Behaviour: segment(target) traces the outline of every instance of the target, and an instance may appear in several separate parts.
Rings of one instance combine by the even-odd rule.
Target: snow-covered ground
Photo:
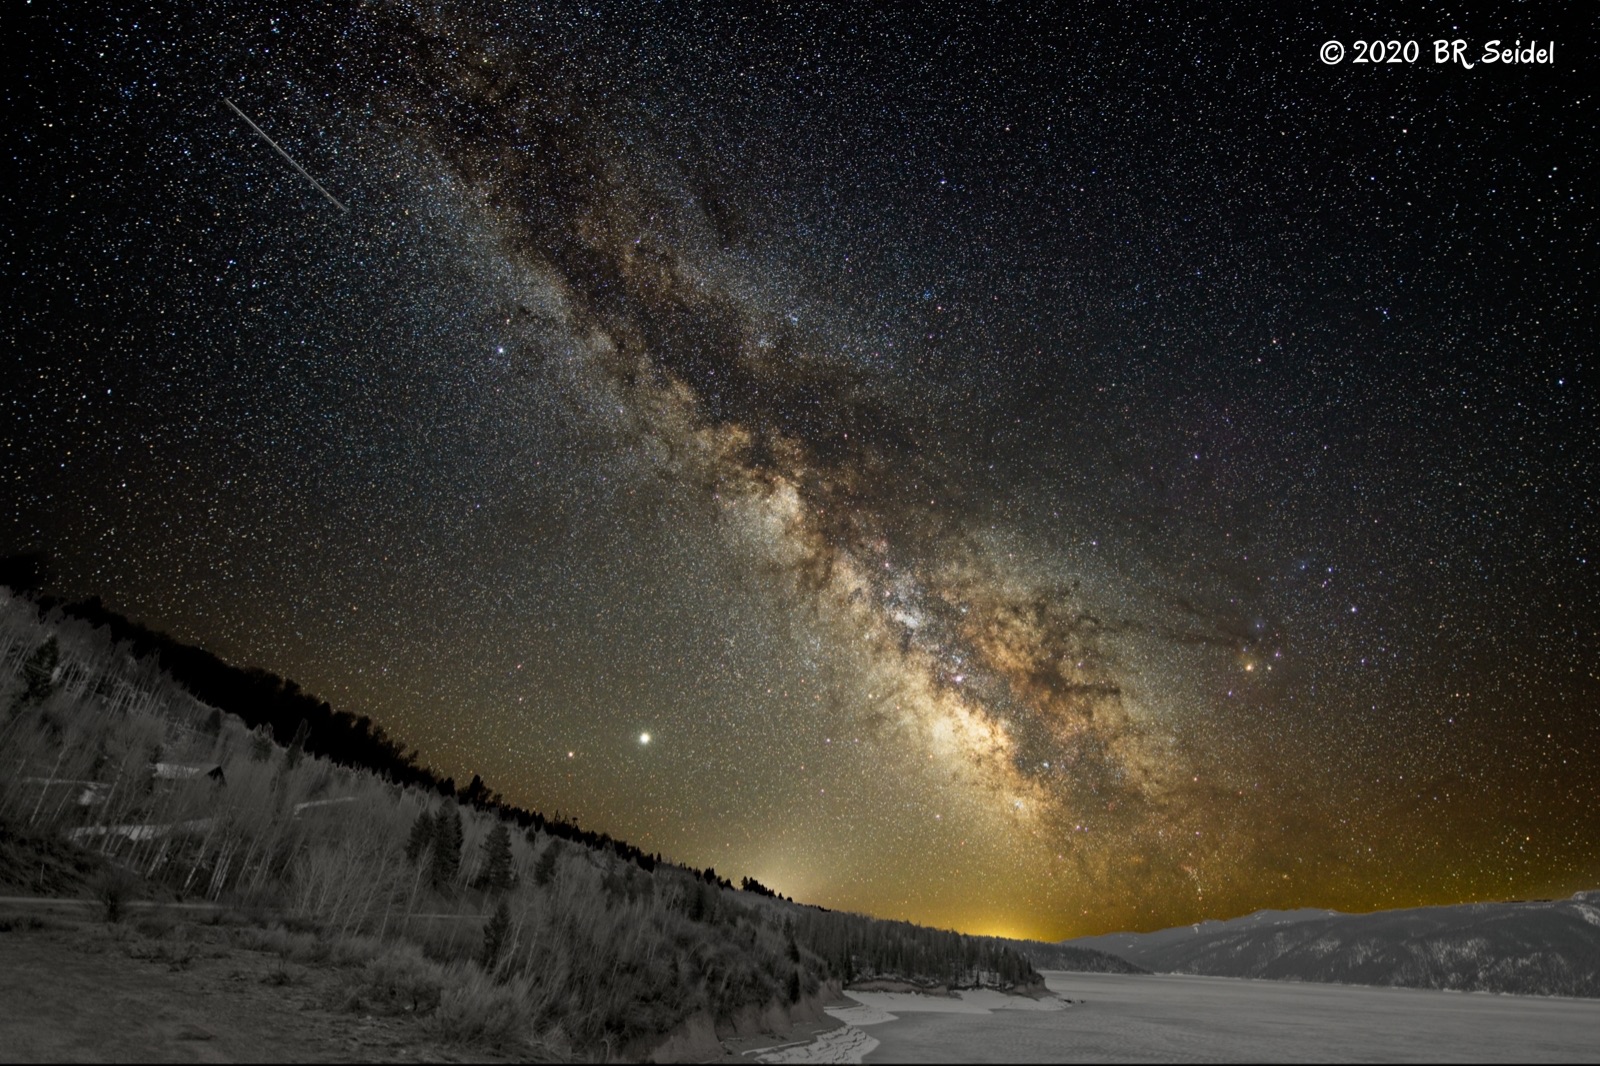
[[[897,1021],[902,1013],[928,1013],[968,1015],[986,1015],[998,1010],[1045,1012],[1057,1012],[1067,1008],[1060,999],[1049,998],[1037,1000],[986,990],[974,990],[950,996],[938,996],[893,992],[850,992],[848,997],[857,1002],[856,1006],[827,1008],[827,1014],[845,1023],[843,1027],[826,1032],[810,1043],[783,1046],[757,1053],[756,1060],[765,1063],[859,1063],[879,1045],[879,1041],[861,1030],[866,1027]]]
[[[1140,976],[1047,973],[1049,989],[1075,1002],[1036,1001],[977,992],[955,999],[896,993],[848,993],[861,1006],[829,1009],[844,1024],[809,1044],[770,1049],[754,1056],[760,1062],[815,1063],[1155,1061],[1593,1061],[1600,1044],[1600,1001],[1506,996],[1180,976]]]
[[[755,1055],[755,1060],[762,1063],[807,1064],[858,1064],[863,1062],[863,1058],[878,1046],[878,1041],[853,1024],[846,1025],[823,1033],[811,1042],[775,1048]]]

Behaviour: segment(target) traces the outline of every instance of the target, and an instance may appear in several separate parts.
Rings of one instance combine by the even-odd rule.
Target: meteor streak
[[[307,180],[331,203],[343,213],[348,214],[349,208],[336,198],[299,164],[276,142],[269,136],[247,115],[228,98],[223,96],[222,101],[250,127],[252,131],[266,143]]]

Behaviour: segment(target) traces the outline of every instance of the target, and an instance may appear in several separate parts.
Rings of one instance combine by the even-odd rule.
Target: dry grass
[[[518,978],[502,984],[477,969],[467,969],[442,995],[430,1022],[430,1030],[441,1042],[470,1046],[478,1046],[501,1050],[519,1050],[533,1045],[533,991],[526,979]]]
[[[438,1008],[445,990],[453,983],[453,975],[447,967],[426,957],[415,944],[401,942],[390,945],[366,962],[359,976],[350,986],[342,1007],[352,1011],[386,1014],[412,1013],[422,1017]]]

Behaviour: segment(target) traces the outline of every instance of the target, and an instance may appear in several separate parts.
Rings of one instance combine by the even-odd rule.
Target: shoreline
[[[1051,1013],[1065,1010],[1072,1002],[1047,989],[1010,994],[989,989],[903,991],[904,982],[865,982],[895,987],[891,989],[856,988],[844,991],[824,1008],[829,1021],[796,1024],[781,1038],[770,1035],[723,1042],[727,1053],[715,1061],[725,1063],[860,1063],[881,1044],[867,1030],[871,1027],[900,1020],[903,1015],[991,1015],[1002,1012]]]
[[[764,1061],[762,1056],[788,1049],[809,1047],[815,1044],[829,1033],[848,1028],[847,1023],[826,1013],[822,1021],[796,1021],[785,1034],[761,1034],[756,1036],[727,1038],[721,1042],[725,1053],[719,1058],[704,1061],[720,1063],[754,1063]],[[828,1004],[825,1010],[847,1004],[847,999]]]
[[[1065,1061],[1165,1062],[1198,1057],[1226,1061],[1501,1061],[1592,1062],[1594,1041],[1600,1038],[1600,1000],[1568,997],[1438,994],[1448,990],[1243,979],[1185,974],[1116,974],[1044,970],[1050,994],[1048,1003],[990,992],[949,995],[851,990],[826,1010],[835,1023],[810,1035],[795,1029],[787,1038],[752,1041],[717,1061],[809,1064],[890,1061],[1054,1062]]]

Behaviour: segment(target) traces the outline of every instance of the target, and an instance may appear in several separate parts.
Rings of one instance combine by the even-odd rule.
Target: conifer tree
[[[493,914],[485,927],[483,945],[480,962],[484,970],[492,971],[503,953],[509,936],[510,924],[510,915],[507,900],[502,896]]]
[[[459,871],[464,833],[459,809],[450,804],[439,811],[435,824],[431,868],[431,877],[435,887],[446,888]]]
[[[533,876],[536,886],[545,887],[550,883],[554,876],[561,846],[561,842],[556,839],[552,839],[541,854],[535,868]]]
[[[434,815],[424,809],[419,815],[412,827],[405,848],[405,855],[409,862],[416,863],[432,844],[435,836],[436,822]]]
[[[497,822],[491,830],[483,844],[483,865],[477,881],[478,887],[496,891],[503,891],[512,887],[515,877],[509,830],[503,822]]]
[[[460,794],[460,799],[465,802],[480,810],[484,809],[490,798],[490,791],[477,773],[475,773],[468,785]]]

